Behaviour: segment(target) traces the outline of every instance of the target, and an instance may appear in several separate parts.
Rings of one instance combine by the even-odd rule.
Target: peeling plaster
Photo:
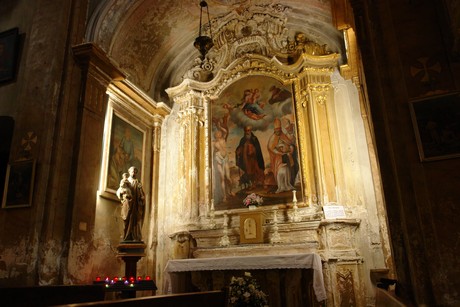
[[[30,257],[36,254],[36,247],[37,245],[32,242],[27,237],[23,237],[18,240],[16,244],[9,246],[0,245],[0,284],[6,283],[9,285],[22,284],[26,284],[30,283],[30,276],[37,264],[33,261],[30,261]]]

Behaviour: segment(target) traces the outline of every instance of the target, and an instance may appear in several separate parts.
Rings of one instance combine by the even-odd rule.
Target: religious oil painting
[[[410,109],[419,151],[420,161],[430,161],[451,158],[460,157],[460,93],[456,92],[450,94],[428,98],[421,100],[411,102]]]
[[[36,164],[35,160],[32,159],[28,160],[23,160],[14,162],[9,164],[7,169],[3,199],[2,204],[2,208],[14,208],[31,206],[34,186],[34,181]]]
[[[285,86],[275,79],[264,76],[250,76],[239,80],[224,90],[217,100],[213,101],[211,109],[212,117],[212,159],[213,199],[216,210],[244,208],[243,201],[247,195],[254,193],[263,198],[263,206],[277,204],[287,204],[291,202],[293,197],[292,189],[301,192],[301,179],[297,137],[296,132],[294,108],[292,94],[289,86]]]
[[[106,190],[113,193],[116,191],[119,186],[123,173],[128,173],[128,170],[132,165],[138,169],[138,178],[142,179],[142,164],[144,153],[144,131],[130,123],[114,112],[112,117],[110,133],[109,152],[107,166],[107,177]]]

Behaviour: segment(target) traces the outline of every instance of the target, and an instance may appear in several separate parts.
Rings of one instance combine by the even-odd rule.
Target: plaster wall
[[[14,117],[15,127],[9,161],[31,158],[38,160],[33,201],[31,207],[1,211],[2,236],[0,254],[4,263],[1,282],[12,284],[35,284],[41,282],[45,284],[58,282],[63,243],[62,237],[65,231],[63,227],[66,221],[66,206],[61,204],[66,201],[58,196],[62,191],[65,195],[65,187],[60,188],[52,183],[50,169],[53,162],[53,153],[56,148],[55,138],[56,128],[55,124],[59,116],[66,116],[58,110],[62,85],[62,77],[66,56],[66,47],[70,15],[70,1],[58,4],[47,1],[39,1],[32,4],[26,1],[2,2],[0,28],[5,31],[12,27],[18,27],[21,38],[21,44],[17,77],[13,82],[0,86],[0,114]],[[24,147],[24,140],[31,141],[32,146],[28,148]],[[62,158],[69,157],[70,151],[62,152]],[[63,177],[58,179],[65,186],[67,180]],[[70,133],[73,121],[68,121]],[[50,24],[59,25],[50,28]],[[54,177],[59,178],[58,171]]]
[[[26,1],[17,1],[11,2],[3,1],[0,11],[0,28],[2,32],[17,27],[21,36],[21,53],[19,57],[20,64],[27,55],[29,48],[25,48],[25,44],[30,40],[29,36],[24,34],[30,33],[30,30],[33,25],[32,18],[35,7],[35,3],[32,5]],[[18,65],[19,69],[16,78],[16,82],[9,82],[0,88],[1,95],[0,96],[0,111],[2,115],[15,116],[21,104],[18,99],[20,86],[24,77],[24,71],[27,69],[22,65]]]

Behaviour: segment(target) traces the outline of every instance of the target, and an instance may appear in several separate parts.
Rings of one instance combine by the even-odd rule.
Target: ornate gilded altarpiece
[[[368,269],[384,267],[384,249],[379,232],[380,222],[376,214],[377,206],[368,153],[370,141],[366,140],[360,111],[358,93],[355,84],[338,76],[340,54],[328,51],[326,46],[316,44],[301,32],[287,39],[282,6],[257,7],[245,14],[231,13],[215,22],[214,45],[204,60],[199,62],[186,73],[182,84],[166,90],[174,105],[171,117],[165,121],[164,129],[175,141],[165,143],[162,151],[166,166],[164,168],[165,187],[160,189],[159,223],[163,232],[171,238],[163,250],[181,243],[177,238],[188,238],[191,248],[185,254],[193,258],[215,258],[227,256],[317,253],[321,255],[329,306],[351,299],[358,306],[371,305],[372,293]],[[263,215],[260,239],[255,244],[244,241],[245,214],[252,214],[243,204],[243,198],[252,193],[262,196],[265,202],[256,210]],[[347,217],[342,220],[323,219],[322,206],[331,203],[344,205]],[[269,152],[275,150],[288,154],[275,160]],[[163,255],[157,263],[166,265],[170,255]],[[246,236],[253,236],[248,222]],[[242,146],[246,139],[251,140],[250,145]]]
[[[339,55],[312,41],[303,33],[296,33],[294,37],[286,39],[283,12],[287,8],[278,6],[273,7],[256,7],[252,16],[243,16],[231,13],[217,22],[215,44],[204,60],[199,62],[184,75],[184,83],[166,91],[178,108],[178,121],[182,129],[180,138],[185,140],[180,146],[186,154],[182,157],[182,169],[192,171],[191,176],[185,176],[181,182],[182,190],[194,192],[182,194],[179,201],[190,207],[190,220],[197,220],[211,210],[243,209],[243,198],[254,192],[264,198],[263,206],[283,205],[291,207],[295,189],[299,205],[304,207],[336,199],[336,188],[331,153],[333,149],[330,141],[327,102],[333,99],[331,76],[338,65]],[[250,147],[244,147],[246,133],[252,139]],[[267,22],[278,26],[264,27]]]

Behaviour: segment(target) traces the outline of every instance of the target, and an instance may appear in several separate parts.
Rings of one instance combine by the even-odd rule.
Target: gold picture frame
[[[8,164],[5,181],[4,192],[2,202],[2,208],[7,209],[12,208],[27,207],[31,206],[32,202],[34,183],[36,165],[36,161],[33,159],[17,161]]]
[[[134,122],[140,123],[140,121],[130,116],[121,109],[116,109],[111,106],[109,109],[109,116],[107,120],[104,159],[104,164],[102,180],[102,191],[101,196],[112,199],[116,199],[116,191],[123,174],[128,172],[129,167],[133,166],[138,169],[138,176],[141,181],[144,179],[144,167],[146,139],[147,128],[143,125],[135,125]]]
[[[263,231],[263,212],[259,211],[260,212],[244,212],[239,214],[240,220],[240,244],[255,244],[264,242]]]
[[[261,206],[268,206],[280,204],[288,204],[292,199],[292,189],[297,190],[299,200],[303,200],[301,157],[296,122],[295,103],[291,87],[270,76],[257,75],[243,77],[227,87],[211,105],[211,120],[209,126],[212,146],[211,150],[212,164],[211,176],[212,182],[212,196],[216,210],[228,210],[241,208],[242,201],[256,189],[258,194],[265,200]],[[288,185],[278,186],[277,175],[280,165],[283,165],[283,172],[289,172]],[[273,136],[280,129],[284,142],[274,143],[278,138]],[[226,156],[221,156],[221,148],[225,148]],[[283,163],[273,163],[277,159],[282,159]],[[248,157],[248,148],[250,148],[250,156]]]

